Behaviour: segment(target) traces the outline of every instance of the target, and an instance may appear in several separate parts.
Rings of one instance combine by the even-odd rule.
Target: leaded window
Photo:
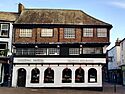
[[[75,38],[75,28],[64,28],[64,38]]]
[[[107,29],[105,28],[97,28],[97,37],[107,37]]]
[[[32,29],[20,29],[20,33],[19,36],[22,37],[32,37]]]
[[[48,48],[48,54],[51,55],[59,55],[59,49],[57,48]]]
[[[100,47],[84,47],[83,50],[83,54],[102,54],[102,48]]]
[[[36,51],[36,55],[46,55],[47,53],[47,48],[37,48]]]
[[[53,35],[53,29],[43,28],[45,29],[41,29],[41,37],[52,37]]]
[[[80,51],[79,48],[69,48],[69,55],[79,55]]]
[[[83,28],[83,37],[93,37],[93,28]]]

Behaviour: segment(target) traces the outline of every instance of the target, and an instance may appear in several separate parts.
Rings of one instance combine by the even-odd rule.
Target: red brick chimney
[[[23,4],[19,3],[18,6],[18,13],[21,13],[24,9],[25,8]]]

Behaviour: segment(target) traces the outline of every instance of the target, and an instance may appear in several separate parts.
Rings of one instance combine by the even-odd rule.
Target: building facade
[[[10,83],[10,79],[11,75],[10,70],[11,69],[10,66],[12,63],[12,57],[11,59],[12,51],[12,31],[13,27],[12,23],[17,19],[18,15],[17,13],[9,12],[0,12],[0,85],[4,85],[6,86]]]
[[[115,46],[108,50],[108,70],[109,78],[109,82],[112,83],[122,84],[122,73],[120,65],[120,61],[121,61],[120,57],[121,51],[120,44],[120,40],[117,39],[115,45]]]
[[[110,44],[109,40],[111,36],[109,36],[112,25],[106,23],[96,19],[79,10],[54,9],[29,9],[25,8],[22,4],[19,4],[20,15],[18,19],[14,24],[13,41],[13,47],[14,55],[13,66],[12,83],[12,87],[95,87],[102,88],[102,67],[106,62],[106,47]]]
[[[125,85],[125,52],[124,54],[125,50],[124,47],[125,49],[125,39],[124,39],[120,41],[120,52],[121,50],[120,59],[120,65],[122,73],[122,84]]]

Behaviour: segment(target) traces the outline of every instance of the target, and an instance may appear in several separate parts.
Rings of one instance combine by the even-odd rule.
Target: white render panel
[[[85,73],[84,78],[85,76],[85,82],[83,83],[75,83],[75,70],[79,68],[80,66],[68,66],[68,69],[69,67],[72,71],[72,82],[70,83],[62,83],[62,73],[63,69],[65,69],[67,65],[63,66],[62,65],[58,66],[51,66],[52,65],[44,66],[39,67],[41,66],[36,67],[41,71],[40,72],[40,79],[39,83],[30,83],[31,77],[31,70],[35,68],[36,66],[34,63],[34,66],[22,66],[21,64],[17,66],[15,66],[17,65],[13,66],[12,83],[12,87],[17,87],[17,78],[18,72],[17,74],[18,69],[23,68],[26,70],[26,87],[102,87],[102,66],[94,66],[96,65],[82,67],[82,65],[81,68],[83,68]],[[54,83],[45,83],[43,82],[44,78],[44,72],[49,66],[54,70]],[[88,70],[91,68],[95,68],[97,71],[97,82],[95,83],[89,83],[88,80]]]
[[[14,58],[14,63],[72,63],[70,64],[75,63],[106,63],[106,58]]]

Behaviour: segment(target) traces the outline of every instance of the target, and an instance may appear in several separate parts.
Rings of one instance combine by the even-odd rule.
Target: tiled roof
[[[59,9],[24,9],[20,15],[19,19],[14,23],[19,24],[65,24],[80,25],[111,25],[107,23],[106,23],[95,18],[90,16],[84,12],[80,10],[75,10]]]
[[[10,12],[0,12],[0,21],[12,21],[13,22],[18,18],[19,14],[18,13]]]

